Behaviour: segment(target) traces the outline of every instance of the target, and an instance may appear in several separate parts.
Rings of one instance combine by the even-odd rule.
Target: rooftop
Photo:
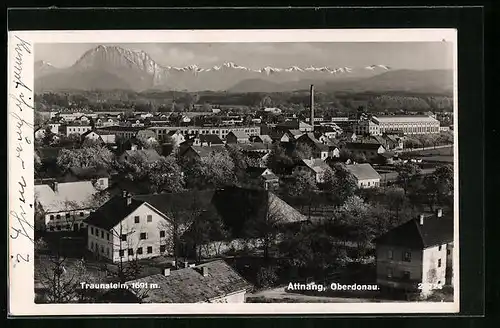
[[[228,295],[249,290],[253,287],[230,266],[222,260],[217,260],[189,268],[172,270],[169,275],[158,274],[127,282],[130,283],[146,283],[147,287],[151,283],[158,284],[159,288],[143,290],[137,289],[132,291],[138,294],[146,296],[142,301],[146,303],[192,303],[209,302]],[[203,275],[203,268],[206,268],[208,272],[206,276]]]
[[[381,144],[373,142],[350,142],[352,143],[347,143],[345,144],[346,148],[350,149],[363,150],[378,150],[381,146],[384,147]]]
[[[423,122],[439,122],[439,121],[432,117],[428,116],[406,115],[408,116],[373,116],[372,119],[373,120],[378,123],[392,123],[390,122],[399,123]]]
[[[380,175],[378,173],[370,164],[366,163],[361,163],[363,164],[353,164],[347,165],[345,166],[348,171],[355,176],[357,180],[376,179],[380,179]]]
[[[41,205],[44,211],[50,213],[89,208],[91,207],[89,203],[94,195],[98,193],[98,191],[93,185],[91,181],[79,181],[77,182],[72,182],[56,183],[57,187],[51,186],[44,184],[34,186],[35,192],[35,198],[39,205]]]
[[[386,245],[407,247],[411,249],[421,249],[430,247],[445,243],[449,243],[453,241],[453,219],[452,215],[443,215],[442,217],[438,217],[434,214],[424,215],[423,225],[420,224],[420,218],[415,218],[411,219],[405,223],[389,231],[375,240],[377,244]]]

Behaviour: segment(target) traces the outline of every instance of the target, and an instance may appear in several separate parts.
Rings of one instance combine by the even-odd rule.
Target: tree
[[[184,180],[179,166],[173,156],[161,157],[159,159],[152,161],[141,152],[136,152],[130,156],[127,160],[122,163],[121,170],[125,175],[128,180],[136,182],[142,182],[148,184],[151,192],[156,193],[165,191],[170,192],[179,192],[183,190]]]
[[[207,209],[204,209],[191,225],[188,231],[182,236],[182,240],[187,244],[189,248],[193,250],[195,255],[196,261],[200,263],[202,256],[203,245],[215,241],[224,241],[229,237],[229,233],[217,211],[212,206]]]
[[[245,228],[244,230],[249,237],[254,238],[260,238],[262,242],[263,256],[266,261],[269,259],[270,250],[275,244],[278,232],[280,231],[281,226],[284,222],[285,218],[282,212],[282,205],[277,197],[273,193],[266,191],[262,191],[261,193],[263,205],[259,214],[249,218],[245,222]]]
[[[234,165],[234,173],[237,179],[241,183],[245,183],[247,178],[246,172],[248,165],[248,161],[245,155],[241,151],[240,147],[236,145],[226,145],[227,152],[232,161]]]
[[[433,173],[424,177],[423,182],[423,189],[422,191],[429,206],[433,212],[435,204],[443,205],[449,197],[451,192],[453,191],[453,168],[449,165],[444,165],[435,169]]]
[[[33,152],[34,156],[34,169],[35,177],[38,177],[40,173],[40,171],[42,167],[42,163],[40,157],[36,151]]]
[[[402,187],[406,195],[412,183],[416,181],[420,177],[421,171],[420,167],[416,163],[409,163],[400,164],[396,165],[396,170],[398,174],[397,179],[397,184]]]
[[[201,176],[206,187],[215,189],[229,185],[233,185],[236,181],[236,177],[234,172],[235,166],[230,156],[227,151],[217,151],[209,154],[208,156],[201,159]]]
[[[331,193],[337,196],[340,204],[344,202],[350,197],[352,196],[357,189],[357,183],[355,177],[347,170],[343,164],[337,163],[333,167],[335,177],[334,184],[331,189]]]
[[[46,127],[44,130],[44,134],[42,139],[42,143],[44,146],[48,146],[53,144],[54,137],[55,135],[52,131],[50,127],[51,126],[46,126]]]
[[[286,187],[288,194],[292,197],[298,200],[302,204],[307,206],[308,210],[308,216],[310,220],[311,215],[311,211],[312,207],[318,188],[316,181],[315,176],[307,172],[300,168],[296,168],[293,172]]]
[[[274,173],[278,174],[282,174],[286,173],[286,170],[291,167],[294,163],[292,158],[287,155],[285,150],[278,142],[272,146],[272,148],[268,158],[268,166]]]
[[[394,213],[397,221],[399,221],[399,217],[401,210],[404,206],[407,200],[404,190],[400,188],[394,187],[389,187],[385,192],[385,202],[388,206],[390,210]]]
[[[36,259],[35,272],[35,280],[43,287],[44,293],[41,303],[52,303],[95,302],[94,293],[90,290],[82,289],[81,282],[88,282],[97,279],[87,271],[86,265],[84,260],[78,260],[72,263],[68,259],[68,249],[63,243],[63,239],[59,239],[55,240],[55,244],[48,248],[48,243],[41,239],[37,239],[35,243],[35,255]],[[48,251],[47,255],[41,255],[42,252],[46,253]]]
[[[113,161],[113,155],[110,150],[105,147],[97,146],[87,147],[79,149],[75,149],[71,150],[67,149],[62,149],[58,156],[57,161],[57,165],[64,171],[68,169],[73,167],[80,168],[102,168],[107,169],[111,168]]]
[[[294,152],[293,157],[297,158],[298,159],[310,159],[312,156],[313,158],[313,153],[312,148],[308,145],[303,143],[299,143],[301,144],[298,144]]]

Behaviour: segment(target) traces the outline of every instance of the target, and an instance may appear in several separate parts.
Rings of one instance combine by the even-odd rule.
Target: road
[[[250,294],[247,294],[246,299],[247,301],[252,298],[263,298],[274,301],[279,302],[281,299],[285,304],[288,300],[289,302],[304,303],[353,303],[380,302],[380,300],[373,299],[352,297],[353,298],[343,297],[315,296],[305,295],[290,293],[285,292],[285,287],[276,288],[265,290]],[[389,300],[383,300],[383,302],[392,302]]]

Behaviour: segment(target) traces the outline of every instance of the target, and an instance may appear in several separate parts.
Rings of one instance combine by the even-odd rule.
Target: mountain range
[[[283,68],[269,66],[258,69],[254,69],[228,62],[212,67],[200,67],[193,65],[183,67],[163,66],[157,63],[145,51],[135,51],[116,46],[105,46],[101,45],[87,51],[71,67],[61,68],[44,61],[35,62],[35,88],[37,92],[67,90],[100,90],[125,89],[137,91],[152,90],[203,91],[202,90],[236,92],[284,92],[305,89],[311,84],[318,85],[318,90],[331,91],[420,91],[448,91],[452,89],[452,71],[442,70],[393,70],[386,65],[378,64],[365,67],[301,67],[295,66]]]

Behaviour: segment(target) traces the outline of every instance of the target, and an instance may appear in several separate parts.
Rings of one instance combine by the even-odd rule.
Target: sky
[[[375,64],[387,65],[395,69],[453,69],[453,48],[452,43],[442,42],[345,42],[313,43],[299,42],[301,43],[149,43],[107,44],[103,45],[115,45],[134,50],[142,50],[147,53],[160,65],[180,67],[191,65],[197,65],[201,67],[209,67],[227,62],[233,62],[238,65],[256,69],[267,66],[283,68],[293,66],[306,67],[310,66],[321,67],[363,67]],[[36,44],[34,50],[35,60],[44,60],[57,67],[68,67],[74,64],[86,51],[99,45],[86,43],[77,44],[65,43]]]

